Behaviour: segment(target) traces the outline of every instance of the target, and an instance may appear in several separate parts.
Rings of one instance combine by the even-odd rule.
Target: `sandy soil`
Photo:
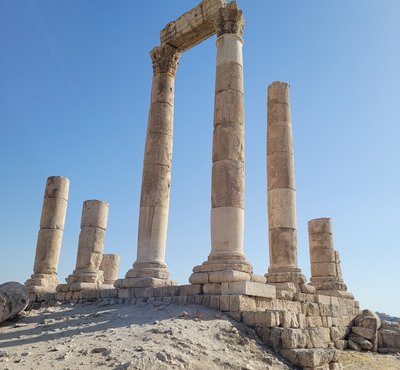
[[[339,357],[344,369],[345,370],[391,370],[400,369],[400,356],[390,355],[385,355],[373,353],[365,352],[362,353],[353,351],[341,351]]]
[[[219,312],[199,306],[182,307],[173,305],[156,307],[148,305],[143,307],[122,305],[101,306],[97,305],[65,305],[26,312],[20,317],[11,322],[0,324],[0,369],[16,369],[33,370],[58,369],[65,370],[86,369],[194,369],[248,369],[292,369],[277,358],[258,340],[253,330],[228,318]]]

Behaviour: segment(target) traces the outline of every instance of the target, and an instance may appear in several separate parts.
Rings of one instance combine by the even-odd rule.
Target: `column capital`
[[[220,9],[215,21],[217,37],[219,37],[225,34],[235,34],[241,37],[244,31],[244,25],[245,25],[243,13],[237,6],[236,2],[235,1]]]
[[[150,55],[152,60],[153,68],[153,74],[155,75],[161,73],[167,73],[174,77],[175,77],[180,57],[180,54],[177,49],[169,45],[162,45],[151,50]]]

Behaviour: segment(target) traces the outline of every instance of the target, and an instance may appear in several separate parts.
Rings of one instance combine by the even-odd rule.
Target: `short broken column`
[[[103,273],[100,269],[100,265],[103,257],[103,252],[108,216],[109,207],[108,203],[97,200],[86,200],[83,205],[80,236],[79,234],[78,250],[75,271],[66,279],[67,284],[57,287],[57,291],[75,291],[96,289],[100,288],[103,281]]]
[[[120,256],[115,254],[103,254],[102,262],[101,263],[99,268],[103,273],[103,279],[104,277],[103,285],[108,285],[112,287],[114,286],[114,284],[118,277],[118,273],[120,260]]]
[[[324,291],[328,294],[331,291],[344,291],[348,290],[342,279],[340,264],[339,253],[334,250],[333,240],[332,223],[330,218],[320,218],[318,219],[314,219],[308,222],[309,243],[311,264],[311,283],[319,292]]]
[[[244,226],[244,97],[243,74],[243,58],[242,54],[244,22],[242,11],[238,9],[236,3],[232,3],[220,9],[216,20],[217,40],[217,57],[214,118],[212,165],[211,251],[207,261],[200,266],[195,267],[189,281],[194,284],[199,283],[219,283],[231,281],[251,281],[252,267],[245,257],[243,248]]]
[[[267,167],[268,201],[269,252],[270,265],[266,275],[267,283],[286,283],[303,284],[307,281],[298,266],[297,255],[296,197],[294,169],[294,161],[289,93],[289,84],[281,82],[272,82],[268,88],[267,150]]]
[[[59,282],[57,276],[58,265],[62,242],[68,200],[69,186],[69,181],[66,177],[52,176],[47,179],[40,224],[40,228],[37,241],[36,252],[34,266],[34,273],[31,277],[25,284],[30,292],[54,292]]]

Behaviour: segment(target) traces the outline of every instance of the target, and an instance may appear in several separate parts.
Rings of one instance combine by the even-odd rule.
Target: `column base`
[[[247,261],[243,255],[239,254],[234,254],[220,253],[218,254],[210,254],[207,261],[206,261],[201,265],[193,267],[193,272],[189,279],[190,284],[196,284],[219,283],[231,282],[248,281],[265,282],[265,280],[262,276],[253,275],[253,269],[251,264]]]
[[[335,277],[311,277],[310,282],[311,280],[310,285],[314,286],[317,290],[332,290],[347,291],[347,287],[343,280]]]
[[[278,289],[284,283],[293,283],[297,291],[301,292],[301,286],[305,284],[308,281],[299,268],[287,268],[271,269],[271,267],[266,275],[265,273],[266,280],[268,284],[276,285]]]
[[[114,286],[118,288],[133,288],[152,287],[169,286],[176,285],[176,282],[170,280],[169,277],[170,275],[167,269],[167,265],[165,263],[153,262],[135,262],[132,268],[126,274],[124,279],[120,279],[116,280]]]
[[[32,274],[30,279],[25,282],[25,285],[30,293],[52,293],[56,292],[56,288],[59,283],[58,278],[56,274]]]
[[[103,285],[104,278],[103,275],[103,271],[93,271],[78,269],[66,278],[66,284],[59,284],[57,287],[57,292],[79,291],[88,290],[107,289]]]

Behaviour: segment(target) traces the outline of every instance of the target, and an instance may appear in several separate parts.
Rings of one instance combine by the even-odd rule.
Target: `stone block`
[[[330,296],[318,294],[316,296],[316,302],[318,303],[330,305],[331,303],[331,301]]]
[[[172,136],[163,133],[157,132],[148,132],[147,134],[146,141],[144,157],[144,163],[158,164],[170,167],[172,162]]]
[[[282,327],[289,328],[298,328],[299,326],[299,324],[297,318],[297,314],[292,312],[285,311],[281,311],[280,315],[281,317],[281,322],[280,326]]]
[[[306,318],[305,314],[300,313],[298,314],[297,315],[298,322],[299,324],[299,328],[302,329],[306,327]]]
[[[306,326],[309,327],[313,328],[316,327],[322,327],[322,320],[321,316],[312,316],[310,317],[306,317]]]
[[[253,297],[246,296],[242,295],[230,295],[230,311],[252,311],[256,310],[256,299]]]
[[[156,102],[155,104],[151,104],[149,114],[149,118],[148,133],[162,133],[166,135],[173,136],[173,124],[174,108],[172,104],[166,103]]]
[[[251,274],[251,282],[260,283],[265,284],[266,283],[266,279],[265,276],[261,275]]]
[[[220,310],[223,311],[229,311],[230,309],[230,296],[228,295],[221,295],[220,298]]]
[[[398,331],[385,329],[381,329],[379,332],[381,336],[383,347],[394,348],[399,350],[400,352],[400,334]]]
[[[277,299],[288,300],[293,300],[295,295],[293,292],[284,290],[276,290],[276,297]]]
[[[293,167],[294,169],[294,157],[292,151],[280,151],[271,153],[267,154],[268,178],[268,190],[275,189],[295,189],[295,181]]]
[[[250,274],[239,271],[231,270],[227,270],[223,271],[218,271],[210,272],[209,274],[209,278],[211,283],[225,283],[243,281],[250,281]]]
[[[374,338],[376,334],[376,331],[373,330],[368,328],[363,327],[353,326],[352,328],[352,332],[366,339],[370,340]]]
[[[328,348],[330,341],[331,343],[330,332],[330,328],[316,327],[314,328],[308,328],[304,330],[306,330],[308,334],[307,339],[307,348]]]
[[[296,219],[295,206],[296,202],[295,191],[292,189],[272,189],[268,191],[268,217],[269,229],[282,228],[292,229],[296,229]]]
[[[223,90],[215,93],[214,112],[214,126],[218,126],[219,124],[230,123],[235,123],[244,124],[244,96],[242,92],[237,90]]]
[[[189,282],[192,284],[208,284],[209,282],[209,277],[208,273],[192,273],[192,274],[189,279]]]
[[[47,229],[57,229],[64,230],[65,219],[67,207],[67,200],[60,198],[55,198],[45,197],[44,199],[41,217],[40,224],[40,228]]]
[[[118,291],[118,298],[123,299],[129,299],[130,297],[130,290],[128,289],[120,289],[116,290]]]
[[[204,294],[215,295],[220,295],[221,293],[221,284],[219,283],[214,283],[210,284],[204,284],[203,286],[203,290]]]
[[[211,196],[212,208],[227,207],[234,207],[244,209],[244,163],[236,160],[220,160],[212,164],[212,192]]]
[[[318,366],[322,366],[330,363],[334,356],[334,349],[326,349],[318,348],[316,349],[296,349],[284,350],[281,352],[283,356],[296,366],[307,367],[313,368]]]
[[[336,340],[335,339],[334,344],[335,348],[339,350],[344,350],[348,348],[348,344],[346,340],[340,339]]]
[[[236,62],[227,62],[217,65],[216,74],[219,78],[216,78],[216,82],[215,91],[218,92],[225,90],[235,90],[243,92],[244,91],[243,82],[243,69],[242,65]]]
[[[203,285],[198,284],[195,284],[191,285],[183,285],[178,288],[179,295],[194,295],[201,294],[203,293],[202,286]]]
[[[334,263],[330,263],[323,262],[319,263],[312,263],[311,266],[311,272],[313,277],[328,276],[336,276],[336,264]]]
[[[282,333],[281,337],[282,341],[282,345],[283,349],[305,348],[307,343],[307,336],[302,329],[299,329],[285,328]]]
[[[301,284],[300,287],[302,293],[309,294],[315,294],[316,290],[316,288],[314,286],[305,284]]]
[[[373,344],[368,340],[364,338],[353,333],[352,333],[348,336],[349,346],[351,341],[352,342],[358,345],[360,349],[367,350],[372,350],[373,348]]]
[[[107,226],[108,214],[109,207],[108,203],[102,201],[96,200],[88,200],[83,203],[82,217],[81,220],[81,228],[91,227],[104,229],[105,230]]]
[[[211,295],[210,302],[210,308],[218,310],[220,309],[220,296],[218,295]]]
[[[242,281],[240,282],[222,283],[221,288],[221,294],[231,295],[232,294],[236,295],[240,294],[258,297],[276,298],[276,290],[275,286],[247,281]]]
[[[213,142],[212,149],[213,147],[212,159],[213,163],[222,160],[233,160],[237,161],[244,162],[244,126],[240,124],[236,123],[226,123],[218,125],[214,129],[213,138]]]

